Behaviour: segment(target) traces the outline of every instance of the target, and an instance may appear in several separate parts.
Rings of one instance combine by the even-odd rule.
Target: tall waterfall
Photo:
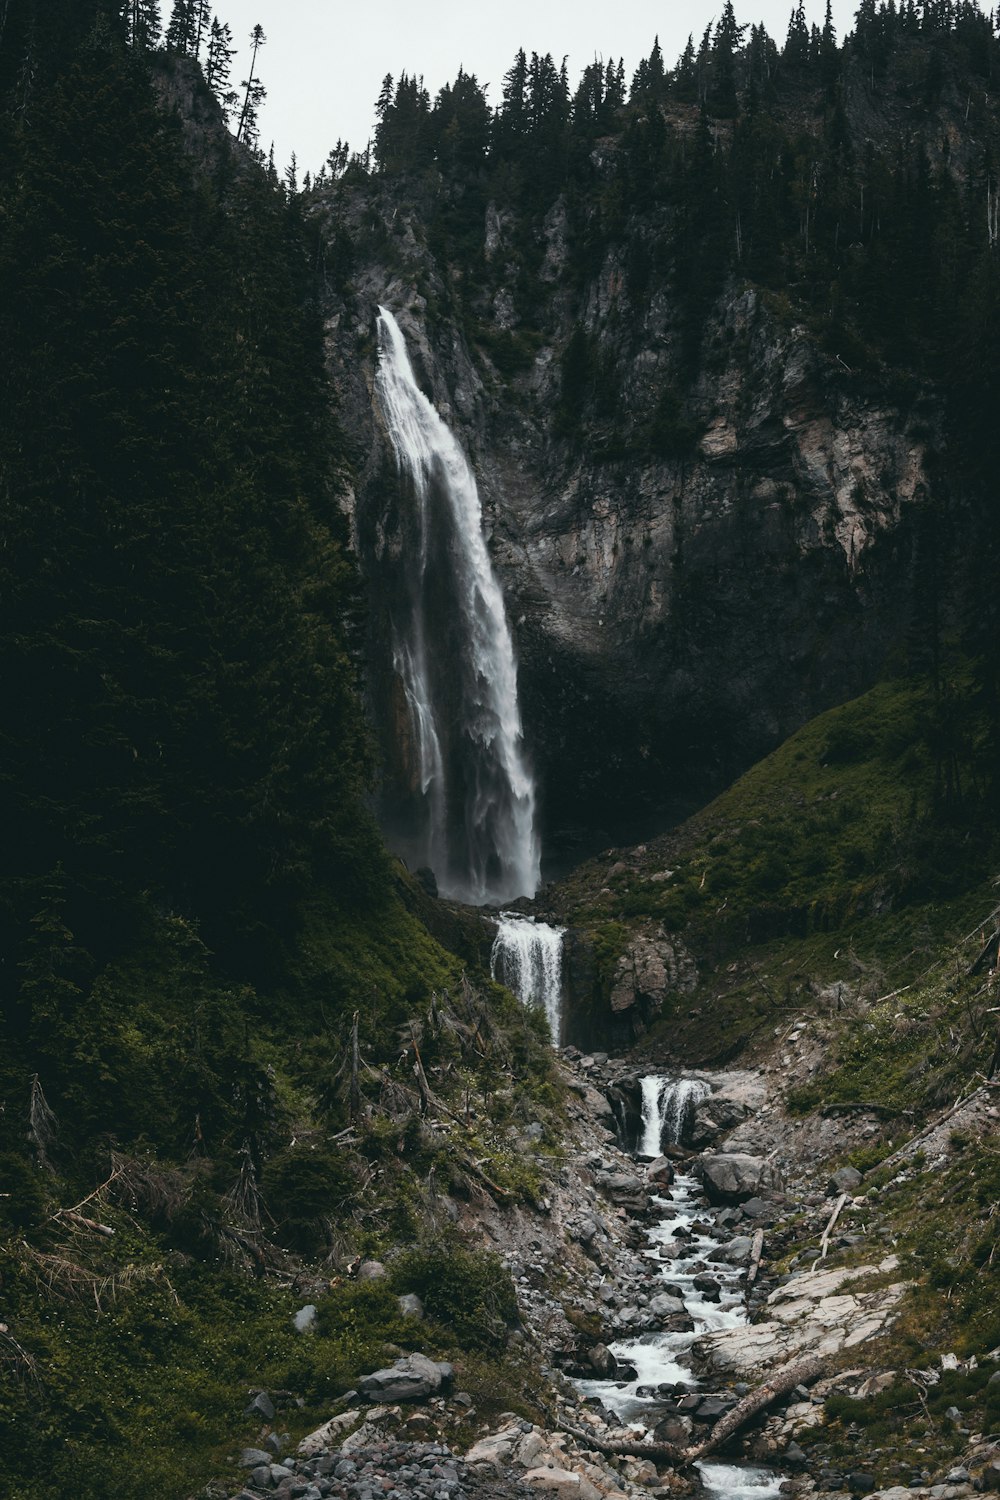
[[[658,1157],[664,1141],[675,1144],[681,1142],[695,1106],[711,1092],[710,1085],[700,1079],[671,1079],[656,1075],[641,1078],[643,1135],[637,1149],[637,1154],[644,1157]]]
[[[514,650],[501,591],[487,551],[477,484],[458,442],[416,383],[402,332],[389,310],[379,307],[379,356],[376,387],[400,473],[406,478],[415,507],[415,554],[405,558],[407,597],[392,617],[395,668],[402,685],[408,714],[417,816],[405,853],[416,863],[430,866],[443,895],[477,904],[497,903],[536,893],[540,876],[540,849],[535,827],[535,787],[524,753]]]
[[[554,1046],[560,1046],[562,1023],[562,955],[565,930],[511,912],[500,914],[491,955],[491,974],[516,994],[525,1005],[545,1009]]]

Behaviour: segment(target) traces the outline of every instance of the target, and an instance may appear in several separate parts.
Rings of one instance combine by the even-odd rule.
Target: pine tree
[[[250,38],[252,51],[248,78],[242,81],[244,96],[236,137],[253,148],[257,146],[259,135],[259,109],[266,96],[266,90],[256,74],[257,59],[260,48],[267,43],[262,26],[258,23],[253,29]]]
[[[158,0],[126,0],[125,12],[126,32],[129,45],[138,50],[149,51],[157,47],[161,34],[161,25]]]
[[[230,85],[231,64],[234,53],[229,25],[220,23],[217,17],[212,17],[205,70],[206,81],[216,98],[227,122],[231,117],[237,103],[237,95]]]
[[[165,38],[167,49],[183,55],[193,55],[197,28],[197,16],[196,12],[197,0],[174,0],[173,7]]]

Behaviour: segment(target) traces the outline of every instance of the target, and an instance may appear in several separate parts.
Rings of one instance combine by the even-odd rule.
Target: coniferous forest
[[[490,976],[492,929],[391,857],[378,824],[387,761],[376,636],[387,605],[369,571],[359,497],[391,488],[390,464],[375,465],[352,371],[373,365],[373,284],[394,276],[431,331],[428,348],[460,340],[497,410],[538,421],[553,474],[586,459],[610,486],[693,471],[710,422],[703,394],[728,359],[754,370],[720,311],[750,289],[778,330],[801,329],[843,400],[888,412],[921,451],[921,488],[860,597],[886,600],[874,645],[837,678],[749,737],[697,704],[677,736],[656,719],[657,681],[636,720],[614,716],[588,678],[574,707],[524,689],[543,735],[536,762],[604,753],[624,790],[615,802],[594,768],[543,787],[550,826],[572,823],[587,856],[654,807],[700,808],[769,750],[777,753],[699,816],[633,858],[616,849],[548,893],[538,912],[573,929],[566,983],[573,1039],[627,1056],[632,1081],[652,1066],[728,1064],[794,1007],[818,1009],[850,957],[853,1037],[787,1103],[792,1118],[876,1102],[877,1136],[849,1142],[864,1172],[996,1066],[994,994],[957,940],[991,939],[1000,710],[996,475],[1000,468],[1000,19],[967,0],[863,0],[847,37],[795,6],[784,38],[738,18],[731,3],[674,61],[655,42],[633,71],[613,56],[573,77],[552,57],[519,50],[495,100],[463,69],[433,99],[418,75],[385,76],[369,149],[336,142],[318,175],[277,166],[262,148],[267,51],[261,27],[241,46],[204,1],[5,0],[0,12],[0,1410],[5,1494],[168,1499],[234,1492],[230,1456],[254,1436],[247,1391],[281,1391],[296,1441],[367,1371],[407,1347],[455,1360],[482,1422],[510,1410],[542,1424],[554,1399],[494,1238],[455,1227],[484,1206],[545,1225],[584,1083],[567,1089],[541,1017]],[[944,1198],[902,1205],[937,1237],[905,1249],[919,1295],[886,1367],[915,1365],[921,1346],[982,1357],[995,1344],[995,1148],[967,1138],[947,1180],[965,1219],[946,1244]],[[634,943],[678,941],[706,994],[695,1012],[680,959],[658,990],[642,991]],[[914,1442],[903,1396],[858,1420],[887,1455]],[[687,620],[711,610],[679,528],[670,555]],[[1000,1413],[971,1374],[948,1391],[984,1434]],[[658,298],[673,309],[654,378],[636,380]],[[598,1341],[591,1305],[567,1315],[565,1340]],[[952,1431],[931,1401],[929,1452],[951,1452]],[[827,1413],[834,1455],[853,1418],[837,1395]],[[594,310],[609,265],[618,312],[603,323]],[[291,1320],[303,1303],[318,1305],[318,1333],[303,1338]],[[397,1299],[413,1292],[427,1312],[416,1336]],[[387,1263],[385,1278],[348,1278],[359,1256]],[[645,741],[636,776],[619,740]],[[503,256],[488,249],[490,222],[502,224]],[[817,562],[816,598],[835,597]]]

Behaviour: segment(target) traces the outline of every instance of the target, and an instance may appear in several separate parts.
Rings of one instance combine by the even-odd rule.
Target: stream
[[[648,1431],[669,1415],[683,1415],[687,1407],[697,1410],[699,1386],[688,1355],[701,1333],[745,1326],[747,1317],[741,1267],[708,1259],[725,1243],[714,1230],[713,1214],[695,1177],[677,1174],[669,1189],[652,1199],[661,1217],[649,1228],[644,1254],[660,1274],[663,1286],[653,1288],[682,1302],[685,1315],[666,1315],[664,1323],[693,1323],[693,1328],[647,1333],[613,1342],[609,1347],[622,1369],[617,1379],[579,1379],[574,1382],[583,1395],[596,1398],[624,1422]],[[652,1076],[642,1080],[643,1127],[636,1158],[647,1161],[659,1155],[662,1143],[680,1143],[695,1103],[709,1091],[703,1081]],[[786,1477],[770,1469],[702,1460],[696,1464],[706,1491],[727,1500],[775,1500]],[[704,1277],[712,1278],[717,1287],[703,1285]],[[685,1402],[678,1414],[677,1401]]]

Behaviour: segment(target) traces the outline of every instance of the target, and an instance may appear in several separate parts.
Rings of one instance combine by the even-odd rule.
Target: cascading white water
[[[642,1101],[642,1134],[636,1153],[643,1157],[658,1157],[665,1139],[669,1143],[680,1143],[687,1123],[694,1107],[711,1092],[710,1086],[701,1079],[671,1079],[652,1074],[641,1079]]]
[[[399,469],[411,485],[417,512],[417,554],[407,559],[408,614],[394,621],[396,671],[401,679],[411,724],[424,825],[410,854],[434,871],[441,894],[478,905],[535,895],[540,879],[540,848],[535,826],[535,785],[524,754],[514,649],[501,591],[489,558],[476,482],[459,443],[416,383],[402,332],[390,311],[380,306],[377,392]]]
[[[562,1022],[562,964],[564,929],[533,920],[518,913],[501,913],[497,920],[497,933],[491,953],[491,974],[514,992],[525,1005],[545,1009],[554,1046],[560,1046]]]

